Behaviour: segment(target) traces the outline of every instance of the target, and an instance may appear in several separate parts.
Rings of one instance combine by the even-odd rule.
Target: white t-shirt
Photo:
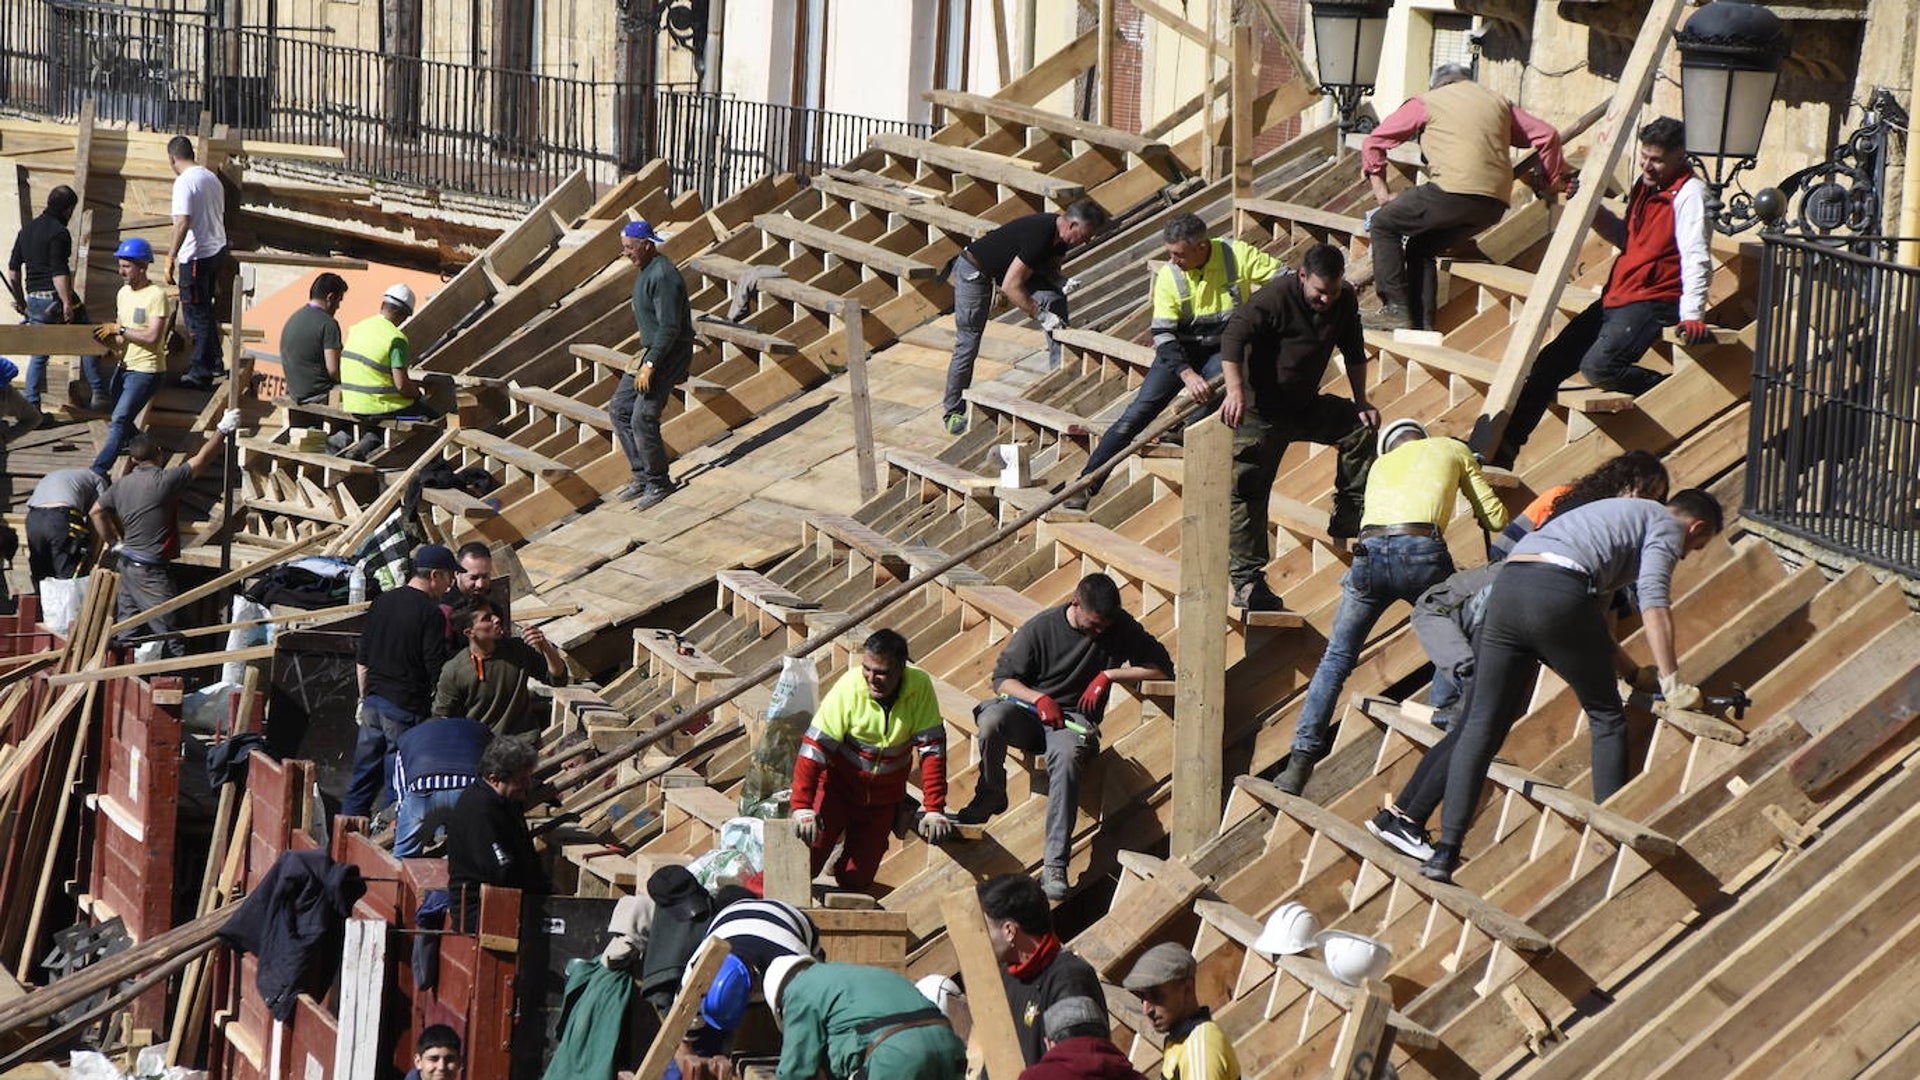
[[[228,242],[224,226],[225,192],[219,178],[204,166],[194,165],[176,177],[172,188],[171,215],[189,217],[189,228],[180,250],[173,255],[179,264],[198,258],[210,257],[227,246]]]

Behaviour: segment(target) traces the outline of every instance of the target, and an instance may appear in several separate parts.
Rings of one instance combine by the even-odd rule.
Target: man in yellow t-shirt
[[[157,390],[166,367],[167,343],[172,321],[173,301],[164,288],[148,276],[154,252],[147,240],[135,237],[123,241],[115,251],[119,275],[125,283],[117,293],[116,322],[101,326],[94,334],[103,344],[125,350],[114,390],[115,399],[106,440],[91,468],[104,477],[135,431],[135,421]]]
[[[1142,1012],[1153,1028],[1164,1036],[1161,1067],[1163,1080],[1240,1080],[1241,1070],[1230,1040],[1198,999],[1196,985],[1197,962],[1192,952],[1176,943],[1166,942],[1144,952],[1123,981],[1123,987],[1140,998]]]

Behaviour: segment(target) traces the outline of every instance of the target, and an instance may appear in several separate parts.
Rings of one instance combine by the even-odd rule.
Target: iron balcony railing
[[[1920,577],[1920,332],[1920,268],[1896,261],[1902,241],[1883,237],[1807,238],[1766,235],[1759,296],[1744,517],[1909,577]]]

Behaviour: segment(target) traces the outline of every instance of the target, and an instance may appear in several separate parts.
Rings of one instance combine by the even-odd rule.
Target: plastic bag
[[[812,657],[787,657],[783,663],[782,672],[773,689],[765,719],[747,724],[754,750],[741,788],[740,807],[743,814],[759,819],[787,817],[791,792],[791,781],[798,749],[820,701],[818,674]]]
[[[272,624],[233,629],[227,632],[225,649],[237,650],[268,643],[272,637]],[[271,618],[271,611],[265,606],[242,596],[235,596],[232,601],[229,622],[249,622]],[[229,662],[222,665],[221,682],[243,685],[247,662]],[[264,666],[265,661],[255,661]]]
[[[47,578],[38,582],[42,622],[57,634],[64,636],[69,633],[84,602],[88,578],[80,577],[71,579]]]
[[[759,882],[764,872],[764,822],[756,817],[735,817],[722,825],[718,846],[689,863],[687,869],[710,893],[729,883],[751,887]]]

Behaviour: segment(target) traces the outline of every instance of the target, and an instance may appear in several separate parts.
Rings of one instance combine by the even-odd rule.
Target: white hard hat
[[[404,307],[410,314],[415,308],[415,296],[410,287],[404,283],[397,283],[387,288],[383,294],[383,299]]]
[[[962,996],[959,986],[951,977],[939,974],[930,974],[919,979],[915,984],[915,989],[945,1015],[948,1013],[951,1001]]]
[[[1322,931],[1315,939],[1330,971],[1338,978],[1349,985],[1360,986],[1367,980],[1377,978],[1384,974],[1392,964],[1392,952],[1386,944],[1370,937],[1337,930]]]
[[[1412,433],[1416,438],[1423,439],[1428,438],[1428,432],[1420,422],[1411,418],[1399,418],[1386,424],[1378,432],[1376,450],[1378,454],[1385,454],[1391,447],[1392,443],[1406,433]]]
[[[1314,947],[1319,925],[1314,915],[1305,905],[1298,902],[1289,902],[1276,909],[1268,918],[1264,929],[1253,945],[1254,949],[1269,956],[1280,955],[1294,955]]]
[[[781,1003],[781,993],[789,979],[802,968],[815,962],[811,956],[801,955],[790,955],[776,958],[769,964],[765,978],[764,995],[777,1023],[783,1022],[783,1011]]]

